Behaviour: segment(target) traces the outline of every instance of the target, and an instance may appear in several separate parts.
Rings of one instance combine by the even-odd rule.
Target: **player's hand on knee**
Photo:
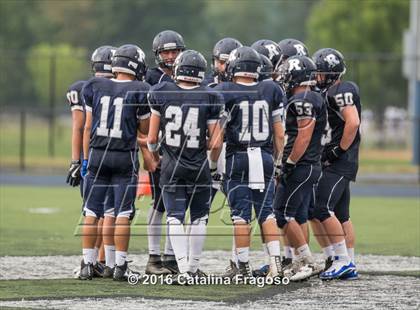
[[[80,184],[81,174],[80,175],[81,164],[80,160],[73,160],[70,165],[67,176],[66,183],[74,187],[79,185]]]

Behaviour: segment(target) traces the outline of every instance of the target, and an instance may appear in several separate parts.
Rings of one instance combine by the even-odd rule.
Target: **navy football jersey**
[[[119,151],[129,151],[137,148],[137,130],[139,120],[149,118],[150,112],[147,102],[147,95],[150,85],[144,82],[136,81],[110,79],[95,77],[86,82],[82,91],[83,99],[86,111],[92,111],[92,125],[90,143],[90,147],[104,149]]]
[[[163,82],[152,87],[149,94],[149,101],[151,112],[161,116],[160,129],[164,138],[161,145],[163,155],[162,168],[165,162],[169,161],[175,166],[179,166],[191,170],[200,170],[203,165],[207,160],[207,130],[208,124],[216,122],[220,118],[221,103],[221,99],[218,94],[205,86],[201,86],[191,89],[185,89],[180,87],[175,83],[167,82]]]
[[[71,110],[77,110],[84,111],[83,107],[83,103],[81,93],[83,87],[86,82],[86,81],[81,80],[74,83],[68,88],[66,95],[67,100],[70,105]]]
[[[359,118],[361,121],[361,107],[359,89],[355,83],[347,81],[343,81],[329,88],[326,95],[328,111],[328,122],[331,129],[331,141],[325,145],[325,152],[340,144],[340,143],[344,130],[345,123],[342,114],[343,109],[348,106],[355,106],[358,112]],[[327,169],[346,177],[351,180],[355,180],[358,168],[358,164],[359,148],[361,139],[359,129],[353,142],[346,152],[338,160],[334,162]]]
[[[147,70],[145,77],[145,81],[152,86],[165,81],[170,82],[174,80],[161,69],[162,68],[157,67],[155,68],[151,68]]]
[[[226,157],[230,157],[233,153],[244,151],[249,147],[258,147],[270,153],[273,153],[273,122],[282,121],[284,108],[283,103],[284,95],[279,85],[272,81],[264,81],[248,85],[229,82],[224,82],[216,86],[214,89],[222,94],[225,106],[225,115],[228,121],[225,125],[226,151]]]
[[[291,152],[297,136],[298,134],[298,121],[304,119],[314,119],[316,123],[312,135],[310,142],[305,152],[299,160],[297,164],[319,164],[323,147],[322,147],[321,142],[327,121],[326,106],[323,97],[318,92],[312,91],[307,91],[291,96],[285,109],[286,113],[286,143],[283,155],[283,161],[285,163]]]

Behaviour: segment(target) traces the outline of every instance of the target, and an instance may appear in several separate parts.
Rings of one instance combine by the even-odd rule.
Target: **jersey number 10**
[[[266,140],[269,136],[269,125],[268,121],[269,113],[269,108],[268,103],[264,100],[256,100],[252,106],[252,121],[250,118],[249,113],[250,105],[248,101],[244,101],[240,102],[239,107],[242,113],[242,123],[239,141],[245,142],[249,142],[251,139],[251,134],[255,141],[262,141]],[[252,132],[249,128],[252,127]]]

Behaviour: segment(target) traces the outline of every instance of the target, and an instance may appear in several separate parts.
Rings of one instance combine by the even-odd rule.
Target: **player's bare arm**
[[[354,139],[355,138],[360,125],[360,121],[358,112],[356,106],[352,105],[351,106],[347,106],[343,108],[342,113],[345,123],[344,128],[343,135],[340,142],[340,146],[343,150],[347,150],[351,145],[353,143]]]
[[[284,128],[281,122],[282,121],[278,121],[273,123],[273,132],[274,152],[274,158],[277,159],[281,160],[282,154],[283,154],[284,144]]]
[[[92,112],[90,111],[86,111],[85,121],[83,135],[83,152],[84,160],[86,160],[88,159],[89,147],[90,138],[92,123]]]
[[[211,152],[210,153],[210,159],[213,161],[217,161],[220,155],[222,149],[223,141],[223,133],[219,122],[216,122],[216,123],[208,125],[208,131],[210,136],[209,138],[208,147]]]
[[[290,155],[289,156],[290,160],[295,163],[299,161],[299,160],[305,152],[311,140],[312,134],[314,130],[315,124],[315,119],[302,119],[297,121],[298,125],[298,133]]]

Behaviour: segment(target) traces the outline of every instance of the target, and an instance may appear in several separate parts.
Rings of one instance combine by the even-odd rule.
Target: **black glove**
[[[80,184],[81,174],[80,175],[81,164],[80,160],[75,160],[71,162],[66,181],[67,184],[74,187],[79,185]]]
[[[330,149],[326,152],[326,161],[330,164],[339,159],[346,151],[342,149],[339,145],[336,146]]]
[[[282,176],[283,181],[287,181],[285,180],[292,174],[294,169],[296,166],[296,164],[294,164],[286,162],[283,166],[282,169],[282,173],[281,178]]]
[[[213,181],[215,182],[219,182],[221,179],[221,173],[220,175],[217,171],[217,162],[210,161],[210,173]]]

